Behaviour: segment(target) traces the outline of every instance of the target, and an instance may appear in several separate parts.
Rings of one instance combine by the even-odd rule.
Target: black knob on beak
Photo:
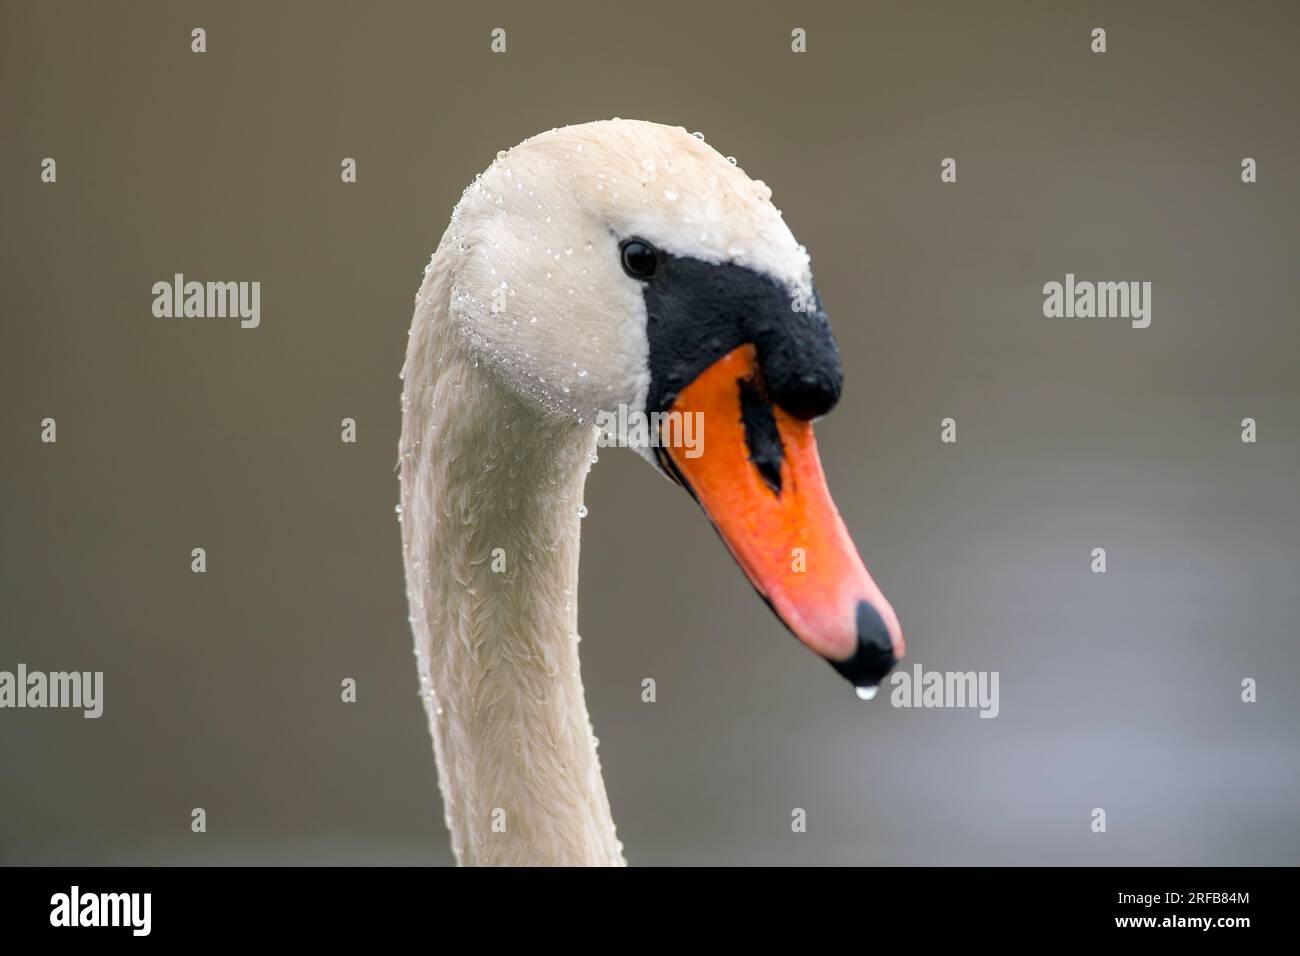
[[[802,420],[809,420],[827,414],[838,401],[842,389],[843,373],[839,353],[828,320],[817,299],[813,307],[801,312],[789,306],[778,313],[767,311],[753,317],[752,335],[758,351],[759,363],[772,398],[783,410]]]

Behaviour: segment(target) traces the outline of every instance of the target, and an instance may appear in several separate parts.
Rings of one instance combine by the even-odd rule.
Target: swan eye
[[[655,273],[658,262],[658,256],[654,247],[640,240],[632,239],[623,243],[621,247],[622,266],[629,276],[640,279],[648,279]]]

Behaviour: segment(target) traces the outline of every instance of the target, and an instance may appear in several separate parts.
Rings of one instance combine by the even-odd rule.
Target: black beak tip
[[[843,661],[828,661],[833,668],[856,687],[874,687],[887,676],[897,662],[889,633],[878,612],[867,601],[858,601],[856,614],[857,626],[857,649],[851,657]]]

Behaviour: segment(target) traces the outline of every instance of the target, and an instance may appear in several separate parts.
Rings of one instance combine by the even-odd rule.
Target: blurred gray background
[[[823,462],[848,526],[907,629],[910,666],[1000,671],[1001,711],[891,709],[885,694],[867,704],[793,639],[759,601],[691,501],[630,452],[607,450],[589,480],[580,595],[583,671],[615,818],[632,864],[1300,864],[1300,648],[1298,247],[1296,7],[1282,4],[987,4],[679,3],[649,4],[2,4],[0,287],[0,668],[104,670],[105,713],[0,710],[0,863],[450,863],[408,630],[395,506],[399,379],[415,289],[462,188],[504,148],[549,127],[617,115],[686,125],[767,183],[812,261],[843,352],[847,384],[841,406],[817,428]],[[152,318],[150,286],[172,275],[262,281],[262,324]],[[1041,287],[1065,276],[1153,282],[1153,322],[1045,320]],[[190,573],[190,548],[207,548],[208,574]],[[358,159],[359,183],[339,182],[342,157]],[[958,159],[958,184],[939,183],[942,158]],[[359,443],[339,442],[342,417],[358,420]],[[940,444],[939,420],[957,419],[958,443]],[[1239,181],[1243,156],[1258,159],[1259,183]],[[1108,29],[1108,53],[1089,52],[1092,27]],[[508,29],[508,54],[488,52],[495,26]],[[190,808],[207,809],[208,833],[190,833]],[[190,53],[192,27],[208,29],[208,53]],[[1090,573],[1092,548],[1107,548],[1109,573]],[[1259,703],[1240,702],[1242,678],[1259,680]],[[39,182],[43,157],[57,158],[58,184]],[[38,440],[45,416],[58,419],[57,445]],[[808,30],[808,53],[789,52],[794,26]],[[1259,421],[1258,444],[1239,441],[1245,416]],[[1091,808],[1107,809],[1108,833],[1090,832]],[[345,676],[359,681],[358,703],[339,702]],[[791,808],[807,809],[808,833],[791,833]],[[658,703],[640,702],[644,676],[658,680]]]

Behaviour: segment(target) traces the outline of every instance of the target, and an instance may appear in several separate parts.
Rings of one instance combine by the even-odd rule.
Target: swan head
[[[449,278],[448,314],[457,332],[500,381],[547,414],[600,430],[606,442],[630,445],[697,499],[756,589],[793,633],[858,687],[877,685],[904,653],[903,636],[896,615],[867,571],[828,493],[810,423],[834,407],[843,382],[839,354],[813,280],[809,256],[787,228],[766,187],[684,128],[615,119],[552,130],[503,153],[463,194],[435,258]]]

